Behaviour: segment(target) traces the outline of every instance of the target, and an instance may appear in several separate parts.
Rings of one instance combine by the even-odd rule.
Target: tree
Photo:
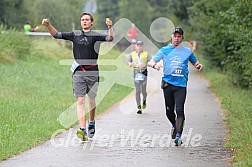
[[[232,39],[228,36],[227,32],[227,28],[225,25],[227,21],[220,16],[220,12],[226,11],[230,6],[232,0],[214,1],[197,0],[199,1],[193,1],[193,6],[189,8],[190,16],[190,23],[192,26],[192,30],[194,33],[195,40],[199,41],[201,47],[203,51],[203,56],[210,61],[211,64],[216,67],[223,70],[225,66],[223,66],[226,62],[226,54],[228,53],[228,49],[227,45]]]
[[[41,20],[45,17],[51,19],[55,26],[59,28],[63,31],[68,31],[72,29],[72,23],[80,25],[80,21],[79,16],[82,10],[84,1],[82,0],[75,0],[61,1],[61,3],[55,0],[47,1],[49,0],[33,0],[32,2],[29,0],[0,0],[0,23],[4,24],[8,28],[12,27],[23,31],[23,25],[26,20],[30,20],[34,25],[41,25]]]
[[[95,14],[96,20],[95,28],[100,29],[105,29],[107,28],[105,22],[105,18],[110,18],[115,23],[117,21],[119,13],[118,1],[116,0],[105,0],[107,1],[101,0],[96,0],[97,4],[97,14]]]
[[[228,29],[229,34],[233,39],[232,43],[229,43],[228,48],[231,53],[227,57],[227,67],[229,70],[232,77],[234,83],[240,86],[251,89],[252,87],[252,51],[251,47],[252,39],[252,2],[244,0],[240,0],[235,3],[230,9],[222,13],[222,17],[226,19],[227,23],[226,25]]]
[[[189,14],[188,10],[191,5],[192,7],[192,0],[179,0],[181,1],[173,0],[148,0],[149,3],[152,8],[152,20],[154,20],[160,17],[164,17],[167,18],[172,21],[175,26],[177,26],[182,27],[185,32],[186,32],[185,35],[186,39],[190,39],[191,37],[191,26],[189,20]]]
[[[23,0],[1,0],[0,3],[0,24],[4,24],[7,28],[11,28],[10,27],[18,29],[22,28],[24,17],[23,12],[24,14],[22,6]]]
[[[179,0],[181,1],[173,0],[169,0],[168,4],[170,12],[175,16],[176,16],[177,19],[185,25],[188,25],[189,23],[189,16],[188,9],[192,4],[192,0]]]
[[[140,1],[132,0],[128,0],[126,1],[119,1],[119,13],[120,11],[118,18],[124,18],[128,19],[136,25],[136,27],[148,37],[150,37],[149,29],[152,20],[151,15],[152,12],[151,7],[147,1]]]
[[[252,69],[252,50],[250,46],[252,39],[252,23],[251,25],[252,19],[252,2],[245,0],[232,0],[214,1],[196,0],[198,1],[193,1],[193,5],[190,9],[190,22],[193,28],[196,33],[196,37],[199,42],[200,40],[200,45],[203,51],[203,55],[210,63],[210,65],[221,70],[223,72],[230,75],[234,84],[238,85],[241,87],[251,89],[252,87],[252,81],[251,77]]]

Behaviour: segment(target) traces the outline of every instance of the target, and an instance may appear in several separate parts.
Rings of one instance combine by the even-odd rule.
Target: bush
[[[245,89],[252,89],[252,81],[251,77],[252,69],[252,50],[250,45],[252,41],[252,5],[251,1],[242,0],[232,1],[234,0],[212,1],[198,0],[194,1],[193,5],[190,9],[190,20],[195,30],[195,35],[198,39],[201,44],[202,49],[204,58],[205,58],[210,62],[212,66],[219,69],[226,74],[229,74],[230,78],[234,85],[241,87]]]
[[[252,72],[252,51],[251,47],[252,39],[252,23],[251,25],[252,19],[252,3],[247,1],[239,1],[228,10],[223,15],[227,20],[229,24],[227,24],[229,31],[229,35],[233,37],[233,42],[229,44],[232,52],[229,56],[227,68],[231,73],[232,78],[234,83],[244,88],[252,89],[252,80],[251,76]]]

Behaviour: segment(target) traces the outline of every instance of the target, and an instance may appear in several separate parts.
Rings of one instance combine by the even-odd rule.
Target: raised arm
[[[108,41],[113,41],[114,37],[114,34],[112,26],[113,25],[112,20],[111,21],[108,17],[106,20],[106,23],[108,27]]]
[[[58,32],[56,28],[52,26],[48,19],[43,19],[42,21],[42,25],[45,25],[48,29],[51,35],[54,37],[57,33]]]

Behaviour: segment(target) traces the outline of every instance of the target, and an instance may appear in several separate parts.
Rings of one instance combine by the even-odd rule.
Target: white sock
[[[89,120],[89,124],[94,125],[95,124],[95,120],[91,120],[93,121]]]

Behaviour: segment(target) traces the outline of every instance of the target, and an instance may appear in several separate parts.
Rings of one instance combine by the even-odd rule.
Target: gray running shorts
[[[86,74],[90,72],[88,72],[76,71],[78,72],[74,73],[72,77],[73,91],[75,97],[83,97],[86,95],[88,95],[89,98],[93,99],[96,97],[98,89],[99,81],[99,75],[97,71],[96,71],[95,75],[88,75]]]

